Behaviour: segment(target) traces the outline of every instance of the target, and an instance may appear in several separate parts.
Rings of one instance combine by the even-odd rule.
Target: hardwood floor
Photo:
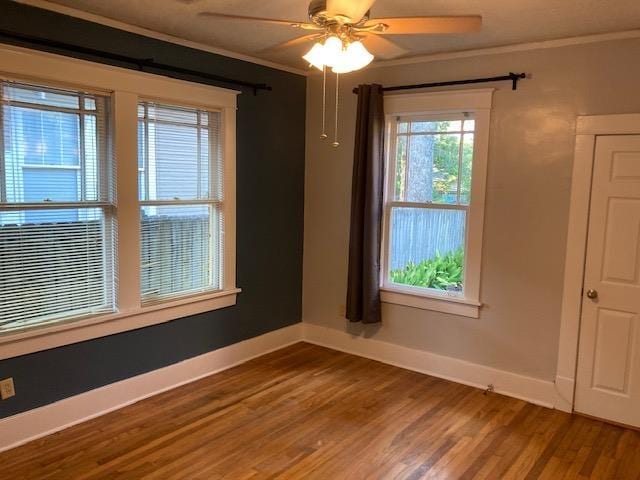
[[[578,416],[573,416],[496,394],[485,395],[480,390],[312,345],[300,343],[226,371],[154,397],[7,452],[0,454],[0,479],[263,479],[268,478],[303,479],[409,479],[428,478],[451,479],[640,479],[640,433]]]

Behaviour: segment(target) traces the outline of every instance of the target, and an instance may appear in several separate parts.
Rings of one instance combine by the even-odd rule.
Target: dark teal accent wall
[[[184,360],[300,321],[301,313],[306,77],[161,41],[5,0],[0,0],[0,30],[36,36],[138,58],[153,58],[156,62],[259,83],[267,83],[273,87],[272,92],[245,92],[238,97],[237,130],[237,284],[242,290],[236,306],[119,334],[0,361],[0,378],[13,377],[18,395],[0,403],[0,418],[5,417]],[[128,69],[131,65],[108,62]],[[188,80],[216,84],[184,76]]]

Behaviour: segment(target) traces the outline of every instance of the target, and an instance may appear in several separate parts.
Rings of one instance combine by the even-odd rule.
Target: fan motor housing
[[[354,23],[352,19],[337,12],[329,12],[327,9],[327,4],[326,0],[312,0],[308,9],[308,14],[311,21],[316,24],[322,26],[333,23],[346,24]],[[363,17],[356,23],[363,24],[369,19],[369,11],[367,11]]]

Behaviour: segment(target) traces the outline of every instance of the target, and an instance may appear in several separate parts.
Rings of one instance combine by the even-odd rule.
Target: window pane
[[[434,135],[433,158],[433,194],[432,201],[438,203],[453,204],[457,203],[460,149],[461,134]]]
[[[80,141],[79,136],[79,116],[74,114],[49,111],[41,111],[30,108],[7,106],[4,108],[5,122],[5,136],[11,138],[11,145],[15,150],[11,153],[25,164],[59,166],[79,166]]]
[[[0,211],[0,333],[8,331],[94,313],[113,311],[114,290],[112,263],[113,246],[112,239],[114,227],[101,209],[79,209]]]
[[[163,199],[178,198],[183,199],[198,198],[197,188],[198,184],[198,169],[199,163],[197,154],[199,143],[197,129],[193,127],[157,124],[149,133],[154,136],[153,142],[155,151],[156,187],[154,199]]]
[[[463,149],[462,166],[460,192],[460,202],[458,203],[468,205],[470,201],[471,184],[474,143],[474,133],[465,133],[463,137]]]
[[[74,109],[79,109],[79,96],[74,92],[67,92],[60,90],[40,87],[38,86],[16,85],[6,84],[3,90],[3,99],[14,102],[30,103],[37,105],[44,105],[54,107]]]
[[[452,204],[457,203],[458,177],[461,134],[435,134],[406,137],[399,136],[396,148],[396,178],[395,199],[402,201],[419,202],[423,203],[428,202]]]
[[[464,130],[465,132],[470,131],[474,131],[475,127],[475,120],[465,120],[464,123]]]
[[[406,197],[407,167],[407,149],[408,137],[404,136],[398,136],[396,146],[396,165],[395,188],[395,196],[396,200],[404,200]]]
[[[466,214],[465,210],[407,208],[393,208],[391,216],[390,235],[390,256],[389,261],[390,281],[397,284],[455,292],[462,292],[463,281]]]
[[[158,105],[149,103],[147,107],[147,115],[149,119],[159,122],[170,122],[183,124],[196,125],[198,124],[198,112],[196,109],[179,107],[164,105]]]
[[[73,112],[71,98],[75,98],[78,105],[79,94],[61,93],[52,94],[44,89],[41,93],[29,88],[24,90],[31,103],[28,107],[18,106],[8,101],[6,91],[23,92],[21,88],[0,83],[0,88],[5,92],[2,109],[2,157],[0,161],[4,163],[4,191],[8,203],[59,201],[86,201],[107,200],[112,197],[111,165],[107,156],[107,123],[106,99],[95,97],[91,99],[96,111],[86,115],[79,109]],[[53,103],[64,103],[64,111],[53,110]],[[40,98],[40,93],[46,102],[41,105],[33,103]]]
[[[139,121],[138,126],[138,193],[140,199],[148,199],[146,187],[145,163],[147,156],[146,151],[147,145],[145,123]],[[139,109],[144,107],[139,107]]]
[[[407,149],[408,153],[406,165],[406,173],[405,200],[415,202],[428,202],[433,200],[432,189],[433,180],[434,152],[436,143],[435,136],[430,135],[428,136],[417,136],[409,138]]]
[[[80,196],[78,179],[79,175],[79,170],[75,169],[59,168],[58,169],[25,167],[23,170],[24,194],[24,202],[33,202],[52,201],[59,202],[78,201]]]
[[[411,133],[430,132],[447,132],[460,131],[462,122],[459,120],[452,120],[448,121],[411,121]]]
[[[216,207],[199,205],[177,206],[153,206],[143,207],[141,213],[141,288],[143,302],[147,303],[178,295],[198,292],[220,288],[220,261],[221,223],[220,214]]]
[[[174,200],[206,199],[211,197],[211,178],[209,166],[213,160],[217,160],[219,136],[219,113],[155,105],[150,103],[143,103],[139,110],[139,129],[138,142],[139,168],[145,173],[141,175],[139,188],[140,198],[144,200]]]

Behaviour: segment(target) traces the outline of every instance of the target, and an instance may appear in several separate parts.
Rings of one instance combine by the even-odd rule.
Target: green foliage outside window
[[[421,262],[417,264],[409,263],[404,268],[390,271],[390,278],[393,283],[434,289],[456,291],[461,291],[463,279],[464,252],[461,247],[455,251],[451,251],[444,255],[438,254],[433,258]]]

